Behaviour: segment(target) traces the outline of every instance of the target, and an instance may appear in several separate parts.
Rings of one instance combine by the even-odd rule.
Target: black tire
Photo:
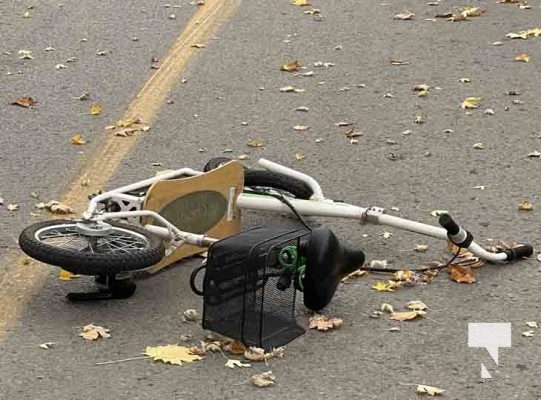
[[[131,249],[125,252],[114,251],[108,252],[99,252],[100,245],[104,248],[103,244],[98,243],[96,251],[87,251],[86,247],[82,249],[62,248],[43,241],[38,238],[38,232],[47,228],[53,230],[55,226],[62,230],[72,230],[71,235],[86,240],[90,236],[85,236],[74,230],[78,221],[70,220],[54,220],[36,223],[25,228],[19,236],[19,246],[29,256],[39,261],[62,268],[75,274],[90,275],[109,275],[121,272],[144,269],[161,261],[165,253],[164,245],[161,239],[142,228],[131,225],[110,221],[106,222],[113,226],[114,232],[128,234],[141,241],[142,248]],[[70,233],[66,232],[65,234],[59,233],[59,238]],[[121,238],[117,240],[127,240]]]
[[[313,193],[311,188],[304,182],[294,178],[281,174],[264,170],[245,169],[244,184],[246,187],[253,188],[269,188],[279,190],[291,194],[294,198],[309,200]],[[206,172],[217,168],[223,164],[232,160],[226,157],[216,157],[208,161],[205,165],[203,170]]]

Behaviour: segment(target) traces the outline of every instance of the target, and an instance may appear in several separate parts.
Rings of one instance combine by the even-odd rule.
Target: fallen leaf
[[[421,310],[415,310],[415,311],[393,312],[391,315],[390,319],[399,321],[403,321],[412,320],[418,317],[421,317],[426,314],[426,312]]]
[[[417,84],[419,85],[415,85],[412,89],[413,91],[417,91],[419,92],[424,91],[428,91],[430,88],[430,86],[426,84]]]
[[[464,7],[461,12],[461,15],[464,17],[477,17],[483,15],[481,14],[485,12],[485,10],[479,7]]]
[[[522,211],[531,211],[533,210],[533,206],[532,203],[526,200],[525,200],[518,204],[518,209]]]
[[[317,8],[314,8],[304,11],[304,14],[310,15],[314,15],[319,14],[321,13],[321,9]]]
[[[292,128],[296,131],[306,131],[310,129],[310,126],[308,125],[297,125]]]
[[[272,374],[272,371],[268,371],[263,373],[253,375],[250,379],[250,380],[255,386],[260,387],[267,387],[275,384],[276,377]],[[301,0],[297,0],[295,1],[299,1]],[[296,0],[291,0],[294,1]]]
[[[524,62],[530,62],[531,60],[531,56],[530,56],[526,53],[520,53],[515,56],[515,61]]]
[[[538,328],[538,326],[537,322],[533,321],[529,322],[526,322],[526,325],[532,328]]]
[[[80,134],[75,134],[71,139],[71,143],[74,145],[84,145],[86,142]]]
[[[285,350],[285,345],[277,348],[273,348],[270,352],[265,352],[265,350],[261,348],[255,347],[250,347],[244,352],[244,356],[247,360],[258,362],[267,360],[274,357],[281,358],[283,357]]]
[[[297,60],[293,60],[282,65],[281,70],[284,71],[291,72],[295,72],[300,70],[302,66],[300,62]]]
[[[293,5],[300,6],[309,6],[310,4],[309,0],[292,0],[289,2]]]
[[[485,149],[485,144],[481,142],[476,142],[478,143],[474,143],[472,147],[474,149]]]
[[[51,213],[60,214],[71,214],[74,212],[72,208],[71,207],[67,205],[54,200],[52,200],[45,204],[41,203],[35,206],[38,208],[44,208],[51,212]],[[39,205],[40,207],[37,206]]]
[[[32,52],[33,51],[27,50],[22,49],[18,51],[18,54],[20,54],[20,59],[33,59]]]
[[[161,361],[167,364],[168,363],[176,365],[182,365],[183,362],[188,363],[203,359],[202,357],[191,353],[189,348],[183,346],[173,345],[167,345],[165,346],[147,347],[143,354],[153,358],[154,361]]]
[[[301,107],[297,107],[295,110],[295,111],[308,112],[309,110],[309,108],[304,106],[299,106]]]
[[[19,210],[19,205],[17,204],[8,204],[6,207],[6,209],[9,211],[13,211],[11,212]]]
[[[522,332],[522,336],[528,337],[532,337],[536,335],[535,334],[534,331],[530,330],[528,331]]]
[[[393,19],[398,20],[412,20],[415,15],[415,13],[408,11],[404,11],[406,12],[395,15]]]
[[[367,274],[367,272],[368,271],[359,269],[357,270],[352,272],[343,278],[342,277],[341,283],[347,284],[351,282],[353,280],[359,277],[363,276]]]
[[[27,96],[24,96],[17,98],[14,102],[10,103],[13,105],[17,105],[25,108],[29,108],[33,107],[33,106],[38,103],[31,97]]]
[[[416,244],[414,251],[421,253],[425,253],[428,248],[428,245],[422,244]]]
[[[227,343],[223,346],[223,350],[228,352],[229,353],[235,355],[242,355],[246,352],[246,348],[244,344],[238,341],[232,341]]]
[[[53,347],[55,343],[53,342],[46,342],[48,343],[43,343],[38,345],[38,347],[43,349],[47,350]]]
[[[470,267],[465,267],[455,264],[451,264],[447,269],[451,279],[459,283],[472,283],[476,282],[476,278],[473,272]]]
[[[194,309],[188,309],[184,311],[183,310],[182,317],[183,321],[186,322],[196,322],[199,318],[199,316],[196,310]]]
[[[384,232],[380,234],[384,239],[388,239],[392,237],[393,235],[392,233],[385,231]]]
[[[300,153],[295,153],[295,160],[297,161],[301,161],[305,159],[306,157],[306,156]]]
[[[319,314],[315,314],[309,318],[309,329],[316,329],[320,331],[326,331],[334,329],[339,327],[343,324],[343,320],[339,318],[332,318],[328,316]]]
[[[251,367],[251,364],[247,363],[244,363],[238,360],[230,359],[226,362],[225,366],[232,369],[237,368],[235,367],[242,368]]]
[[[479,107],[479,105],[483,99],[482,97],[467,97],[461,104],[461,108],[464,109],[474,109]]]
[[[390,61],[391,65],[409,65],[410,63],[410,62],[405,60],[399,59],[394,59]]]
[[[423,311],[427,309],[428,307],[426,304],[419,300],[415,300],[407,303],[407,308],[411,310],[418,310]]]
[[[194,43],[196,44],[192,44],[190,47],[199,49],[206,48],[206,45],[201,43]]]
[[[100,104],[96,103],[90,107],[89,114],[95,116],[101,114],[102,110],[102,106]]]
[[[380,292],[392,292],[395,290],[393,289],[392,289],[390,284],[386,282],[382,281],[377,281],[370,287],[374,290]]]
[[[59,275],[59,279],[63,281],[71,281],[74,274],[73,274],[70,272],[63,269],[60,269]]]
[[[418,282],[419,278],[418,274],[416,272],[412,271],[407,267],[404,267],[402,270],[394,272],[393,275],[393,280],[400,282],[403,282],[409,285],[414,284]]]
[[[473,81],[469,78],[461,78],[460,77],[459,82],[464,83],[470,83]]]
[[[446,391],[445,390],[430,386],[424,385],[417,385],[416,389],[417,393],[425,393],[431,396],[435,396],[436,395],[441,394]]]
[[[305,89],[296,88],[292,86],[286,86],[281,88],[280,87],[280,92],[288,93],[292,92],[297,93],[301,93],[305,92]]]
[[[255,148],[263,147],[263,143],[261,139],[257,138],[253,138],[255,139],[249,139],[247,143],[247,146]]]
[[[393,306],[387,303],[384,303],[380,306],[380,310],[383,312],[392,313],[390,314],[394,313],[394,309]]]
[[[83,327],[83,332],[78,335],[84,338],[82,339],[89,340],[96,340],[101,337],[102,338],[108,338],[112,336],[109,334],[110,330],[101,326],[95,326],[94,324],[90,324]]]
[[[250,159],[250,155],[248,154],[242,154],[237,157],[240,160],[248,160]]]

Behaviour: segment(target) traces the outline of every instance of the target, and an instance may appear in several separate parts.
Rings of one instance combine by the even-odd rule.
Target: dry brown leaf
[[[277,348],[273,348],[271,351],[266,353],[264,349],[256,347],[250,347],[244,352],[244,356],[247,360],[258,362],[267,360],[274,357],[278,358],[282,358],[284,354],[285,350],[285,345]]]
[[[263,373],[253,375],[250,379],[250,380],[255,386],[260,387],[267,387],[275,384],[276,377],[272,374],[272,371],[268,371]]]
[[[465,17],[476,17],[481,16],[481,14],[485,12],[485,10],[479,7],[464,7],[461,12],[461,15]]]
[[[188,309],[184,311],[183,310],[182,317],[183,321],[186,322],[196,322],[199,318],[199,316],[196,310],[194,309]]]
[[[416,311],[395,312],[392,313],[390,319],[394,320],[403,321],[412,320],[418,317],[421,317],[426,314],[426,312],[421,310],[414,310]]]
[[[38,208],[44,208],[51,212],[51,213],[58,214],[70,214],[74,213],[73,209],[69,206],[67,205],[54,200],[52,200],[45,204],[41,203],[39,205],[40,207],[35,206]]]
[[[231,342],[227,342],[223,347],[223,350],[231,354],[236,355],[243,355],[246,351],[246,346],[242,343],[238,341],[229,341]]]
[[[320,331],[326,331],[334,329],[340,327],[343,323],[343,319],[331,317],[324,315],[319,314],[315,314],[309,318],[309,329],[316,329]]]
[[[424,385],[417,385],[416,389],[417,393],[425,393],[431,396],[435,396],[436,395],[441,394],[446,391],[445,390],[430,386]]]
[[[358,270],[352,272],[343,278],[342,277],[341,283],[347,284],[351,282],[353,280],[357,278],[362,276],[367,275],[367,271],[365,270],[358,269]]]
[[[201,43],[194,43],[196,44],[192,44],[190,47],[199,49],[206,48],[206,45]]]
[[[97,103],[95,103],[90,107],[89,114],[95,116],[101,114],[101,113],[103,109],[101,105]]]
[[[27,96],[23,96],[18,98],[13,102],[10,104],[15,105],[17,105],[26,108],[30,108],[34,106],[34,105],[38,103],[31,97]]]
[[[476,278],[473,272],[470,267],[464,267],[456,264],[452,264],[447,268],[450,278],[451,279],[459,283],[472,283],[476,282]]]
[[[101,326],[95,326],[94,324],[90,324],[83,327],[83,332],[78,335],[84,338],[82,339],[89,340],[95,340],[101,337],[102,338],[108,338],[112,336],[109,334],[110,330]]]
[[[447,21],[456,22],[465,21],[469,21],[469,19],[465,16],[461,14],[452,14],[448,19],[447,17]]]
[[[426,84],[417,84],[419,85],[415,85],[412,89],[414,91],[422,92],[423,91],[428,91],[430,88],[430,86]]]
[[[71,139],[71,143],[75,145],[84,145],[86,142],[80,134],[75,134]]]
[[[161,361],[167,364],[168,363],[176,365],[182,365],[183,362],[188,363],[203,359],[201,357],[191,353],[189,348],[183,346],[173,345],[167,345],[165,346],[147,347],[143,353],[143,354],[153,358],[154,361]]]
[[[293,60],[282,65],[281,69],[282,71],[293,72],[299,71],[301,69],[302,65],[298,60]]]

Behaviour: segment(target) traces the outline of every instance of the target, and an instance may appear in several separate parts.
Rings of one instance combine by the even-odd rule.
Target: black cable
[[[272,197],[277,199],[286,204],[298,219],[304,226],[304,227],[310,231],[312,231],[312,227],[308,225],[306,221],[298,212],[291,203],[284,195],[280,190],[274,189],[278,194],[277,194],[255,190],[251,187],[249,191],[254,193]]]

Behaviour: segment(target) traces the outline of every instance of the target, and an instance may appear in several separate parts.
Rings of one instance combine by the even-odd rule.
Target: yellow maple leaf
[[[306,157],[306,156],[300,153],[296,153],[295,156],[295,160],[297,161],[301,161],[305,159]]]
[[[159,361],[176,365],[182,365],[183,361],[184,362],[188,363],[203,359],[200,356],[192,354],[189,348],[183,346],[173,345],[168,345],[164,346],[156,346],[154,347],[148,346],[143,353],[143,354],[148,356],[154,359],[154,361]]]
[[[92,115],[97,115],[101,114],[101,113],[103,109],[101,105],[97,103],[95,103],[90,107],[89,114]]]
[[[80,134],[75,134],[71,139],[71,143],[75,145],[84,145],[86,142]]]
[[[416,389],[417,393],[425,393],[431,396],[435,396],[436,395],[441,394],[446,391],[445,390],[430,386],[424,385],[417,385]]]
[[[479,107],[479,105],[483,99],[482,97],[468,97],[462,102],[461,107],[463,109],[474,109]]]
[[[392,292],[395,290],[393,289],[392,289],[389,283],[382,281],[378,281],[374,283],[371,288],[375,290],[376,291]]]

